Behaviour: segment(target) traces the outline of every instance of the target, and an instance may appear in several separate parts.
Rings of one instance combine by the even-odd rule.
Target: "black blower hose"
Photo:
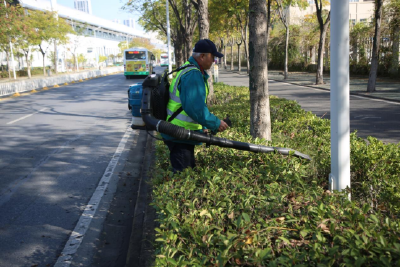
[[[159,79],[156,75],[149,75],[143,83],[142,94],[143,92],[141,110],[142,118],[148,130],[152,130],[169,135],[180,140],[190,140],[205,143],[209,145],[213,145],[258,153],[270,153],[276,151],[281,154],[287,155],[291,152],[297,157],[311,160],[310,156],[288,148],[270,147],[248,143],[241,142],[213,136],[190,130],[186,130],[185,128],[177,126],[163,120],[156,119],[153,114],[151,99],[151,92],[157,87]]]

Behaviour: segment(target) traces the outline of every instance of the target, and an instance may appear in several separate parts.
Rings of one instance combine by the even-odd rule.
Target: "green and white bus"
[[[126,79],[130,79],[136,76],[141,76],[145,75],[146,76],[153,73],[153,63],[156,57],[148,49],[140,47],[135,47],[124,50],[124,74]]]

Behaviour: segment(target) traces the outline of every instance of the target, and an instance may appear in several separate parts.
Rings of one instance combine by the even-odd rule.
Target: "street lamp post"
[[[350,110],[349,89],[349,0],[338,0],[331,3],[331,67],[330,92],[331,114],[331,164],[330,185],[331,190],[336,190],[341,191],[347,187],[350,187],[350,125],[349,114]]]

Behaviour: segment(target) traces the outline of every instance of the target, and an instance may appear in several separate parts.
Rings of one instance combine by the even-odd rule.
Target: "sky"
[[[106,19],[110,20],[117,19],[121,19],[121,20],[125,19],[132,18],[136,20],[139,18],[139,14],[134,14],[123,11],[121,9],[125,2],[121,0],[91,0],[92,10],[92,15]],[[56,0],[58,4],[72,8],[74,8],[74,0]],[[143,29],[136,21],[135,28],[139,30],[143,31]]]
[[[91,0],[92,10],[92,15],[105,19],[111,20],[115,19],[119,19],[121,20],[131,18],[135,19],[136,23],[135,24],[135,29],[143,33],[144,33],[143,28],[137,23],[137,19],[141,16],[137,13],[135,14],[120,10],[121,8],[127,0]],[[151,42],[156,45],[162,48],[165,48],[165,44],[161,41],[157,39],[157,33],[147,33],[151,38]],[[72,8],[74,8],[74,0],[56,0],[58,4]]]

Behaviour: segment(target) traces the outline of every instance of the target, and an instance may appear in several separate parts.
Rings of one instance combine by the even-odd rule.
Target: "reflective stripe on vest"
[[[171,99],[178,103],[182,103],[181,102],[179,95],[178,86],[180,79],[183,74],[185,74],[190,71],[195,69],[198,70],[198,68],[196,67],[189,67],[184,69],[179,72],[174,80],[175,80],[175,83],[173,83],[173,89],[172,93],[170,90],[169,95],[170,99]]]
[[[178,85],[183,74],[185,74],[190,71],[194,70],[201,71],[195,67],[189,67],[178,72],[176,78],[172,82],[169,89],[170,99],[167,106],[167,121],[172,114],[182,106],[181,101],[179,95]],[[180,112],[171,122],[172,124],[183,127],[190,130],[201,130],[203,127],[196,121],[189,117],[185,111]],[[206,94],[206,100],[209,92],[207,82],[205,82]],[[188,60],[184,65],[191,64]]]

